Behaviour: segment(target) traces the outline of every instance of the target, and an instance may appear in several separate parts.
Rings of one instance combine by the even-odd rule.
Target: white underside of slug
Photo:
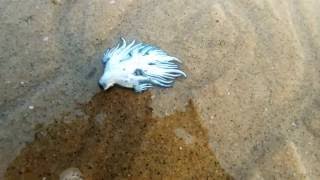
[[[167,55],[167,53],[160,49],[156,47],[147,44],[141,43],[136,44],[133,40],[128,46],[126,42],[122,37],[122,42],[121,47],[119,43],[116,47],[111,49],[107,49],[105,53],[102,61],[105,66],[104,72],[102,76],[99,81],[99,85],[105,90],[116,84],[125,87],[129,88],[133,88],[137,92],[141,92],[146,90],[154,86],[165,87],[172,87],[174,82],[176,78],[182,76],[186,77],[186,75],[180,68],[180,63],[182,62],[175,57]]]

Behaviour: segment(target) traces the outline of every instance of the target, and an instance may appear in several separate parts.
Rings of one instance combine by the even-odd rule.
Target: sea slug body
[[[142,92],[154,86],[163,87],[167,88],[172,87],[176,78],[181,76],[186,77],[186,75],[180,68],[181,61],[175,57],[169,55],[164,51],[154,46],[142,43],[137,43],[133,41],[129,44],[126,43],[125,39],[121,38],[122,43],[111,49],[107,49],[103,57],[102,61],[104,65],[104,72],[99,81],[99,85],[102,89],[106,90],[116,84],[128,88],[133,88],[137,92]]]

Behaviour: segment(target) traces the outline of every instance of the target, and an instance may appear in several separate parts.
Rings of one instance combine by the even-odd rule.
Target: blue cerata
[[[99,81],[99,85],[102,89],[106,90],[116,84],[128,88],[133,88],[137,92],[142,92],[154,86],[163,87],[167,88],[172,87],[176,78],[181,76],[186,77],[186,75],[180,68],[181,61],[175,57],[169,55],[164,51],[154,46],[142,43],[137,43],[133,41],[129,44],[126,43],[125,39],[121,38],[122,43],[111,49],[107,49],[102,60],[104,66],[104,72]]]

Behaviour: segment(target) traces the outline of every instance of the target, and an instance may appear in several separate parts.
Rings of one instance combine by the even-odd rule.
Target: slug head
[[[111,77],[107,74],[109,73],[104,72],[104,73],[100,79],[99,78],[99,83],[98,83],[100,88],[104,90],[106,90],[113,86],[115,84]]]

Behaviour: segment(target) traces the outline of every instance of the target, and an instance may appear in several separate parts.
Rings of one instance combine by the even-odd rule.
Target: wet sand
[[[162,119],[152,119],[152,110],[149,106],[150,100],[150,93],[145,93],[138,96],[133,91],[115,88],[106,93],[102,92],[94,96],[90,102],[81,107],[83,114],[73,120],[57,121],[47,127],[38,127],[38,131],[33,142],[27,145],[7,170],[5,179],[58,179],[61,172],[70,167],[79,168],[84,179],[121,179],[125,178],[134,179],[175,179],[179,178],[208,179],[232,179],[220,166],[215,156],[208,146],[208,135],[206,130],[201,126],[199,117],[192,103],[187,106],[187,112],[180,112]]]

